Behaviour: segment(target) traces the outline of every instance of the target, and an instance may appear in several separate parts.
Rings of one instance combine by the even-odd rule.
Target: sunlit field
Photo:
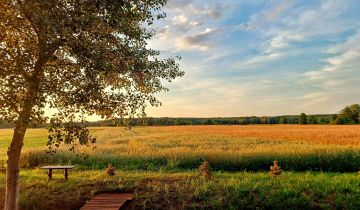
[[[360,169],[360,125],[348,126],[283,125],[269,126],[261,125],[257,126],[186,126],[158,127],[108,128],[91,128],[92,134],[97,137],[96,149],[77,146],[75,152],[69,152],[64,144],[53,156],[46,154],[47,131],[43,129],[28,129],[21,161],[22,173],[21,205],[25,209],[60,209],[65,206],[57,206],[62,201],[68,200],[66,209],[77,209],[90,197],[100,191],[136,191],[135,201],[127,209],[218,209],[256,208],[289,209],[332,209],[336,208],[355,209],[360,205],[360,177],[357,173]],[[47,182],[46,173],[37,168],[49,164],[75,164],[77,169],[70,172],[70,182],[63,182],[61,172],[54,172],[55,181]],[[0,130],[0,161],[6,161],[6,150],[11,138],[12,130]],[[197,169],[203,160],[209,161],[214,177],[207,181],[199,179]],[[280,165],[284,170],[283,174],[276,178],[271,178],[267,172],[274,159],[279,160]],[[109,163],[117,168],[116,176],[112,178],[105,176],[103,171]],[[3,199],[5,176],[1,175],[0,190],[0,198]],[[170,201],[161,203],[157,200],[165,198]],[[57,192],[54,198],[52,192]]]
[[[277,158],[286,170],[303,171],[308,170],[342,172],[359,170],[360,154],[360,126],[319,126],[282,125],[278,126],[185,126],[163,127],[135,127],[129,130],[122,127],[116,128],[92,128],[93,135],[97,137],[97,148],[87,147],[76,147],[75,153],[66,150],[66,146],[59,149],[54,156],[50,156],[44,151],[47,139],[47,130],[29,130],[21,163],[23,167],[28,168],[37,167],[44,164],[77,164],[79,168],[94,169],[101,169],[110,163],[119,168],[129,170],[148,170],[155,171],[162,170],[195,169],[205,159],[209,161],[214,170],[233,171],[245,170],[250,171],[268,170],[270,164]],[[6,144],[11,132],[7,130],[1,131],[2,144]]]

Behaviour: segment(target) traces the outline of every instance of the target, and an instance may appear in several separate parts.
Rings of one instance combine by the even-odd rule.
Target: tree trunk
[[[19,187],[18,183],[19,177],[19,162],[25,134],[30,121],[31,112],[34,105],[34,101],[36,97],[38,88],[38,83],[36,88],[30,88],[28,96],[25,100],[24,106],[22,111],[20,114],[14,130],[13,137],[9,148],[7,154],[8,155],[6,176],[7,180],[6,185],[6,190],[4,210],[18,210],[18,199]]]
[[[40,89],[40,79],[42,75],[41,69],[44,63],[43,61],[42,65],[38,65],[34,74],[32,82],[28,88],[26,97],[25,97],[23,106],[18,119],[15,125],[15,127],[12,140],[7,152],[8,160],[7,159],[6,182],[6,190],[5,199],[4,210],[18,210],[19,208],[18,202],[19,186],[18,182],[19,180],[19,170],[20,172],[19,164],[21,152],[23,145],[24,138],[25,134],[30,122],[31,114],[33,108]]]
[[[5,210],[17,210],[18,208],[18,198],[19,188],[18,184],[19,174],[19,165],[20,155],[23,144],[24,136],[26,131],[26,127],[18,127],[16,128],[15,128],[11,144],[9,148],[7,153],[8,157],[7,165],[6,178],[7,178],[6,187],[5,206],[4,207]]]

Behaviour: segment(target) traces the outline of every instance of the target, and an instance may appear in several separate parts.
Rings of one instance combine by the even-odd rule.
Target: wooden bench
[[[41,168],[41,169],[48,170],[48,179],[51,180],[52,178],[52,171],[57,169],[60,170],[64,170],[64,176],[66,181],[68,178],[68,170],[70,170],[76,167],[74,166],[44,166],[42,167]]]

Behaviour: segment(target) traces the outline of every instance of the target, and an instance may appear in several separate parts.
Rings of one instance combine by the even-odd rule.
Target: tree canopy
[[[184,74],[179,68],[175,58],[160,58],[160,52],[147,47],[147,42],[155,33],[147,27],[156,19],[164,18],[165,14],[161,11],[161,7],[165,5],[166,0],[96,0],[92,1],[82,0],[0,0],[0,119],[13,123],[15,128],[13,138],[8,151],[7,185],[5,209],[15,209],[14,197],[17,187],[18,165],[25,132],[29,126],[45,122],[45,107],[58,109],[58,116],[72,120],[79,114],[96,114],[106,118],[130,116],[143,113],[148,104],[157,106],[161,103],[155,97],[155,93],[168,90],[162,85],[162,81],[170,81]]]
[[[0,12],[0,29],[1,33],[0,56],[0,101],[2,105],[0,109],[1,118],[12,121],[17,120],[25,101],[24,98],[30,88],[39,93],[35,99],[31,114],[32,123],[42,120],[45,105],[50,104],[52,108],[65,109],[85,112],[91,114],[95,113],[105,117],[124,116],[133,114],[145,107],[147,102],[155,106],[159,104],[153,94],[167,89],[161,85],[161,79],[171,80],[184,74],[179,69],[174,59],[158,59],[159,52],[147,48],[147,40],[153,36],[154,32],[144,28],[145,24],[151,24],[154,19],[164,17],[159,8],[165,4],[165,0],[149,1],[113,1],[109,0],[95,1],[74,0],[52,1],[35,0],[19,1],[2,1],[3,8]]]
[[[340,112],[336,121],[339,124],[355,124],[359,123],[360,119],[360,105],[358,104],[354,104],[350,106],[347,106],[343,109]]]
[[[299,124],[307,124],[307,115],[305,113],[301,113],[299,117]]]

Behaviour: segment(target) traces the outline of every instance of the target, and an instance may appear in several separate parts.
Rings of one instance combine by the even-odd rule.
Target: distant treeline
[[[337,114],[326,114],[306,115],[304,112],[299,115],[273,116],[264,116],[260,117],[256,116],[244,117],[234,117],[212,118],[173,118],[169,117],[155,118],[153,117],[141,118],[104,120],[95,122],[89,122],[89,126],[96,127],[103,127],[108,126],[112,127],[121,126],[164,126],[187,125],[241,125],[264,124],[359,124],[360,118],[360,104],[354,104],[344,108]],[[0,123],[0,128],[11,128],[13,125],[5,122]],[[45,125],[41,127],[47,126]]]
[[[292,115],[290,116],[262,117],[253,116],[249,117],[235,117],[213,118],[169,118],[171,117],[155,118],[152,117],[146,118],[122,119],[93,122],[90,123],[90,126],[163,126],[186,125],[239,125],[262,124],[300,124],[300,115]],[[328,124],[334,120],[334,117],[336,120],[336,115],[311,115],[306,117],[309,118],[309,123],[314,124]]]
[[[299,115],[273,116],[272,117],[266,116],[260,117],[256,116],[244,117],[236,117],[214,118],[173,118],[169,117],[157,118],[150,117],[146,118],[120,119],[112,120],[108,120],[96,122],[91,122],[89,126],[163,126],[186,125],[240,125],[263,124],[359,124],[360,114],[360,104],[354,104],[344,108],[337,114],[326,114],[306,115],[304,112]]]

